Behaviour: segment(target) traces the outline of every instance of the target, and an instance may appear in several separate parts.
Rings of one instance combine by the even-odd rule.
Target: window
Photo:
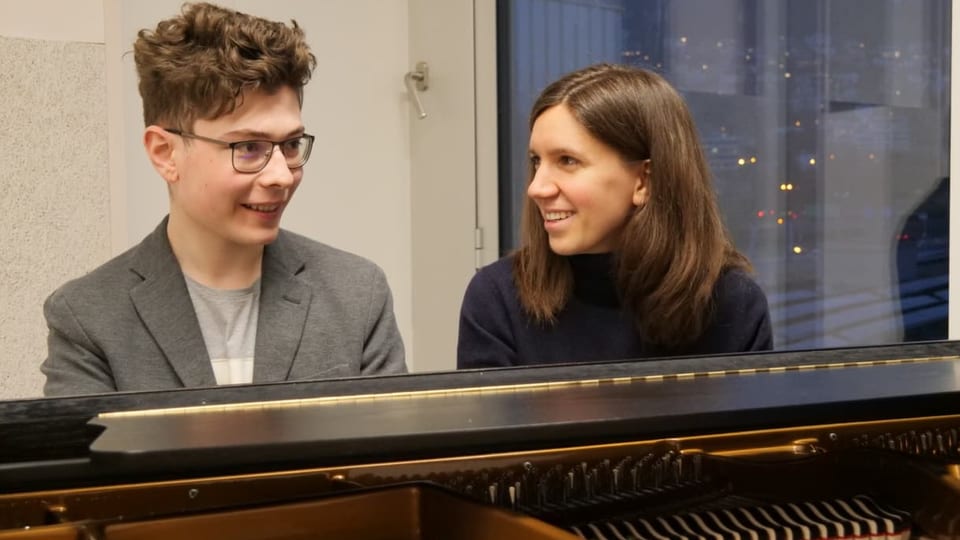
[[[634,64],[660,72],[684,95],[695,117],[712,170],[722,210],[737,246],[750,257],[770,302],[777,349],[796,349],[858,345],[947,338],[950,9],[949,0],[498,0],[498,97],[500,112],[500,244],[503,254],[515,247],[526,181],[524,165],[529,108],[542,87],[566,72],[600,61]]]

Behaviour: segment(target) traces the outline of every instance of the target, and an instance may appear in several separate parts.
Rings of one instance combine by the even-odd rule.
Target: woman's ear
[[[152,125],[147,127],[144,133],[143,142],[148,158],[160,176],[169,184],[179,181],[179,174],[175,158],[174,134],[170,133],[156,125]]]
[[[647,159],[633,164],[636,168],[635,173],[635,182],[632,200],[634,206],[643,207],[647,202],[649,198],[649,183],[651,175],[651,160]]]

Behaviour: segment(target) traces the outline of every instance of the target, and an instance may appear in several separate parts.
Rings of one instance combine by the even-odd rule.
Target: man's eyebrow
[[[247,139],[256,139],[271,140],[271,134],[262,131],[246,129],[238,129],[225,133],[224,136],[235,137],[241,137]],[[305,131],[305,127],[301,126],[293,130],[282,136],[281,139],[286,139],[302,135]]]

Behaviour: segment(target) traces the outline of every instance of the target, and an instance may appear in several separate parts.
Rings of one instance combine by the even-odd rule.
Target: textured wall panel
[[[26,40],[0,37],[0,162],[5,167],[0,174],[0,370],[0,399],[33,397],[41,394],[43,378],[38,369],[46,353],[46,329],[42,314],[42,302],[60,283],[91,270],[109,257],[109,192],[107,158],[108,149],[104,49],[102,44]]]

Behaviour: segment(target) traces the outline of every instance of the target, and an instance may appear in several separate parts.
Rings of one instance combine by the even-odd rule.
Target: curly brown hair
[[[197,119],[214,119],[231,112],[241,104],[245,90],[260,90],[271,93],[288,86],[297,91],[302,104],[303,87],[309,80],[317,60],[310,51],[303,31],[294,20],[288,25],[263,19],[207,3],[185,3],[178,16],[159,22],[155,30],[142,29],[133,47],[145,124],[189,129]]]
[[[651,172],[648,181],[649,199],[629,216],[615,253],[616,279],[623,305],[632,315],[644,340],[677,354],[702,334],[712,317],[714,288],[723,270],[734,268],[751,271],[749,260],[735,248],[722,221],[707,164],[692,117],[683,99],[663,77],[644,69],[612,64],[598,64],[567,74],[544,89],[531,110],[530,129],[545,110],[563,103],[592,136],[615,150],[625,162],[650,160]],[[551,324],[572,295],[573,275],[568,259],[551,251],[538,207],[529,197],[523,209],[522,244],[514,260],[513,274],[524,310],[540,324]]]

